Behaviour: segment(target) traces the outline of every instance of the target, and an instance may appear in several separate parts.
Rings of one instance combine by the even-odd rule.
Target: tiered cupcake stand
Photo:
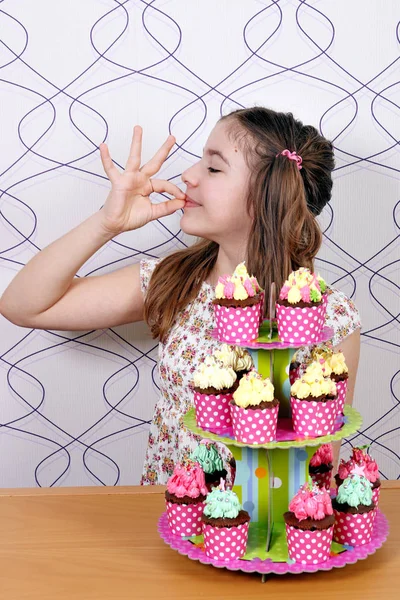
[[[169,529],[166,512],[161,516],[158,526],[161,537],[172,548],[194,560],[221,568],[260,573],[264,582],[269,574],[299,573],[326,570],[351,564],[375,552],[385,542],[388,532],[388,523],[383,514],[377,509],[370,543],[360,546],[348,546],[332,542],[330,558],[325,562],[305,565],[291,560],[288,555],[283,514],[288,508],[290,500],[307,479],[310,458],[320,445],[341,439],[356,432],[363,422],[360,415],[353,407],[345,406],[344,415],[336,418],[335,430],[332,434],[316,438],[297,437],[292,427],[290,404],[289,364],[297,347],[268,338],[269,323],[264,322],[260,330],[260,336],[257,341],[240,344],[250,351],[257,371],[265,377],[270,377],[275,387],[275,394],[280,402],[277,437],[276,441],[253,447],[236,441],[231,430],[227,429],[215,432],[205,430],[197,426],[194,407],[184,416],[184,424],[192,432],[202,437],[222,443],[229,449],[236,461],[236,472],[233,489],[244,507],[251,517],[246,555],[241,559],[223,561],[207,557],[204,552],[202,537],[182,538],[172,534]],[[334,331],[325,327],[316,343],[321,343],[331,338]],[[213,336],[218,337],[214,329]]]

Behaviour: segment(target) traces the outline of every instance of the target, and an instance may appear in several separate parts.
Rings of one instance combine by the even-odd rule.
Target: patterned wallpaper
[[[365,419],[362,429],[343,444],[344,456],[353,443],[370,443],[384,478],[400,478],[399,345],[400,233],[399,88],[400,4],[395,0],[367,3],[363,0],[203,0],[199,2],[184,0],[70,0],[66,3],[47,0],[3,0],[0,4],[0,144],[0,292],[5,288],[20,268],[42,248],[100,208],[109,187],[101,167],[97,146],[106,139],[119,166],[126,160],[133,126],[138,123],[144,127],[144,160],[148,159],[171,131],[178,140],[160,175],[181,185],[180,174],[201,155],[203,144],[218,117],[236,108],[258,104],[289,112],[320,129],[335,144],[336,164],[333,200],[322,216],[325,242],[317,265],[327,280],[355,299],[363,317],[362,352],[355,402]],[[143,323],[89,332],[37,331],[16,327],[0,316],[0,486],[118,485],[139,483],[149,424],[157,397],[156,346]],[[77,274],[80,278],[137,262],[142,256],[162,256],[191,242],[179,229],[179,214],[114,239],[91,258]]]

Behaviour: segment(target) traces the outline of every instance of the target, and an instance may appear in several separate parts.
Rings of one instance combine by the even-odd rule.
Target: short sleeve
[[[146,295],[151,277],[155,268],[161,259],[159,258],[155,258],[153,259],[142,259],[140,262],[140,280],[141,290],[144,296]]]
[[[333,328],[334,334],[331,340],[334,347],[336,347],[348,337],[352,333],[356,330],[361,327],[360,315],[358,310],[352,300],[347,297],[344,293],[334,288],[327,287],[328,302],[325,321],[326,326]],[[300,370],[303,371],[309,363],[311,358],[310,351],[310,346],[304,346],[297,350],[293,358],[296,362],[300,364]]]
[[[359,312],[353,301],[342,292],[334,288],[327,288],[328,300],[326,318],[326,324],[334,329],[334,335],[332,339],[333,346],[337,346],[346,338],[357,329],[361,328],[361,321]]]

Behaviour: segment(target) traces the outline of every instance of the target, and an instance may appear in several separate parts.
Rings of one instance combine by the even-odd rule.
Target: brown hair
[[[278,291],[290,272],[302,266],[313,270],[313,260],[319,249],[322,241],[321,231],[315,218],[330,199],[332,186],[331,172],[334,166],[332,144],[318,133],[313,126],[305,126],[290,113],[279,113],[263,107],[255,107],[235,111],[221,118],[228,126],[228,134],[240,147],[243,152],[251,173],[246,201],[249,214],[254,217],[246,252],[246,265],[250,274],[255,276],[266,293],[264,297],[269,298],[270,283],[275,282]],[[201,240],[189,248],[176,252],[162,260],[155,269],[151,278],[144,305],[144,314],[154,336],[164,340],[179,313],[196,297],[202,284],[212,271],[217,258],[219,247],[216,242]],[[285,148],[302,156],[302,170],[298,169],[297,163],[280,154]]]

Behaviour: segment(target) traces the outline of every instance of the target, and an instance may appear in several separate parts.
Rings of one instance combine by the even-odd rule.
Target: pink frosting
[[[301,297],[304,302],[310,302],[310,288],[307,285],[300,289],[300,291]]]
[[[228,299],[232,299],[234,295],[235,287],[234,283],[227,281],[224,286],[224,296]]]
[[[248,279],[244,281],[243,285],[249,297],[251,297],[255,296],[256,292],[252,284],[251,280]]]
[[[327,465],[333,462],[333,453],[331,444],[324,444],[315,452],[310,461],[310,465],[314,467],[320,466],[322,463]]]
[[[346,479],[352,472],[356,465],[363,467],[366,478],[373,484],[379,477],[379,472],[377,464],[366,452],[359,448],[353,448],[352,453],[352,457],[347,461],[341,460],[339,465],[338,474],[341,480]]]
[[[256,292],[257,293],[261,291],[261,288],[256,278],[257,277],[252,276],[251,275],[250,280],[254,287]]]
[[[280,292],[280,296],[279,296],[281,300],[286,299],[289,291],[292,288],[289,286],[284,285],[281,290]]]
[[[299,521],[309,518],[316,520],[322,520],[327,516],[333,514],[332,504],[328,491],[324,488],[320,488],[314,484],[312,486],[306,482],[300,489],[298,493],[294,496],[289,505],[289,510],[293,512]]]
[[[185,464],[177,463],[174,469],[174,471],[167,483],[167,488],[169,492],[181,498],[185,496],[192,498],[196,498],[202,495],[207,495],[208,491],[205,482],[204,472],[198,463],[190,460],[188,460]]]

